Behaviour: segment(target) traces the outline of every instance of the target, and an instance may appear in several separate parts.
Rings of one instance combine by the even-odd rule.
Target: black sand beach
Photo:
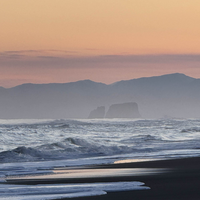
[[[157,171],[162,173],[134,173],[127,176],[119,176],[115,175],[109,176],[104,176],[73,178],[74,177],[64,178],[46,178],[31,180],[17,180],[7,179],[8,183],[23,184],[30,184],[53,183],[82,183],[103,182],[136,181],[144,182],[146,186],[152,188],[148,190],[139,190],[119,192],[110,192],[106,195],[101,196],[85,197],[74,198],[72,199],[89,200],[134,200],[132,199],[141,200],[200,200],[200,157],[196,157],[194,158],[187,158],[179,159],[163,160],[151,161],[139,162],[127,163],[93,166],[89,169],[101,170],[104,169],[109,171],[111,169],[128,169],[137,168],[138,170],[143,169],[143,171],[147,170],[147,172],[153,170]],[[81,171],[83,169],[77,169]]]
[[[113,177],[116,181],[129,180],[141,181],[151,188],[150,190],[147,190],[119,192],[108,193],[107,195],[92,197],[76,198],[74,199],[91,200],[200,200],[200,158],[199,157],[195,158],[190,158],[180,159],[166,160],[143,162],[133,163],[119,164],[106,166],[102,166],[108,168],[108,167],[117,168],[117,167],[132,168],[136,167],[137,168],[168,168],[169,170],[164,173],[151,175],[125,177],[121,177],[118,180]],[[104,181],[109,181],[107,180],[101,180]]]

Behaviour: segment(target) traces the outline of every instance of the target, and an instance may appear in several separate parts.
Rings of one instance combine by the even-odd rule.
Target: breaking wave
[[[183,133],[189,133],[196,132],[200,132],[200,127],[194,127],[192,128],[184,129],[180,132]]]
[[[111,155],[124,153],[128,153],[132,152],[133,149],[124,145],[118,146],[109,146],[98,144],[93,142],[89,142],[83,139],[77,138],[67,138],[61,142],[57,142],[43,145],[34,147],[31,147],[21,146],[11,150],[7,151],[0,152],[0,161],[1,163],[8,162],[40,161],[44,160],[49,160],[68,159],[86,157]]]
[[[61,160],[81,158],[88,158],[97,156],[108,156],[133,153],[136,156],[145,155],[150,152],[156,156],[156,152],[181,149],[199,149],[200,145],[200,137],[198,133],[200,132],[200,125],[198,120],[119,120],[31,120],[12,121],[0,124],[0,163],[37,161]]]

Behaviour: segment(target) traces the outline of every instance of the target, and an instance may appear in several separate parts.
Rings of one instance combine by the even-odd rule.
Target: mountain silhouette
[[[140,114],[145,118],[158,118],[166,116],[175,117],[200,117],[200,79],[196,79],[182,74],[177,73],[159,76],[120,81],[112,84],[108,85],[87,80],[61,84],[56,83],[46,84],[25,84],[6,89],[7,88],[0,87],[0,118],[3,119],[36,118],[87,118],[90,112],[103,104],[108,109],[113,104],[119,104],[127,102],[136,102],[138,105]]]

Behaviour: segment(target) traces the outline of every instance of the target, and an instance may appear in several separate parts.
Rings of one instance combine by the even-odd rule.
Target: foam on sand
[[[71,198],[89,196],[93,196],[104,195],[108,193],[106,192],[124,191],[133,190],[143,190],[150,189],[149,187],[145,186],[144,187],[144,183],[135,181],[130,181],[132,182],[119,182],[97,183],[93,183],[71,184],[58,184],[38,185],[34,186],[12,185],[1,185],[0,188],[0,200],[9,200],[13,199],[18,200],[48,200],[52,199]]]

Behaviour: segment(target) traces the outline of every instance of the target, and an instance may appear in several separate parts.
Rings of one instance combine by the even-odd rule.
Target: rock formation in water
[[[114,104],[110,106],[106,114],[105,118],[137,118],[141,117],[139,111],[138,112],[138,107],[137,103],[133,102],[129,102],[131,103]]]
[[[105,114],[105,106],[99,106],[101,107],[97,107],[95,110],[91,111],[88,118],[91,119],[100,118],[104,118]]]

